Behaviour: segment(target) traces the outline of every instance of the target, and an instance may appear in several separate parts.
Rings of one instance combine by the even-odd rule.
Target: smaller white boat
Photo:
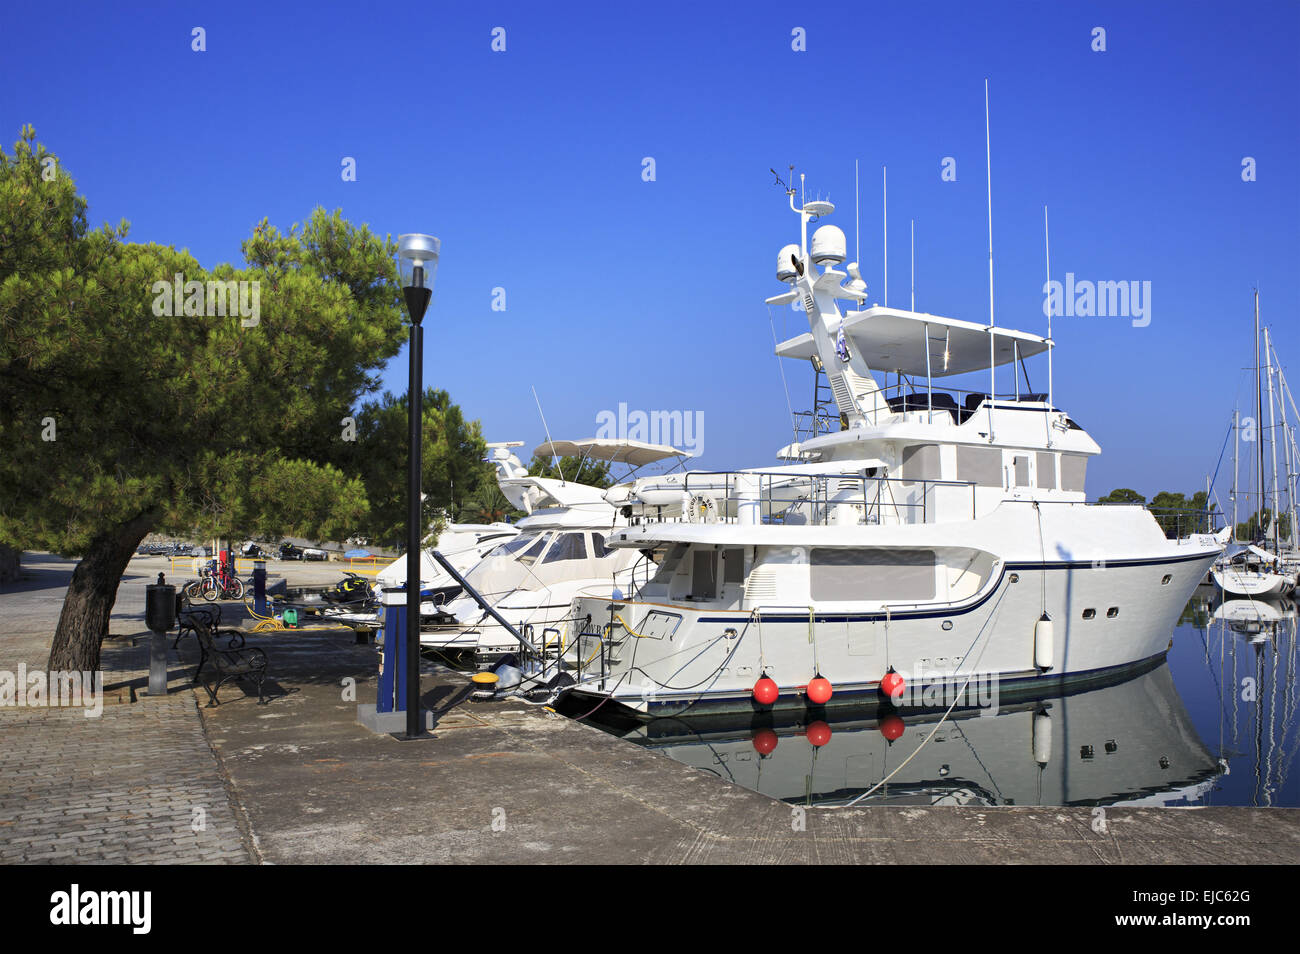
[[[1272,598],[1288,596],[1294,589],[1297,581],[1296,573],[1287,571],[1277,556],[1253,544],[1216,562],[1211,572],[1214,580],[1227,597]]]
[[[437,538],[436,546],[458,571],[464,573],[480,562],[486,554],[517,536],[520,532],[518,527],[504,523],[486,524],[447,524]],[[461,587],[445,570],[434,562],[427,549],[421,553],[421,616],[431,616],[440,612],[460,595]],[[407,557],[403,555],[381,570],[376,578],[376,585],[391,588],[404,586],[407,578]]]
[[[628,523],[623,513],[629,484],[624,482],[607,489],[562,479],[530,475],[511,449],[519,443],[489,445],[503,495],[528,514],[516,524],[520,535],[495,548],[462,574],[469,587],[544,652],[559,652],[560,627],[567,622],[570,605],[578,597],[624,598],[656,571],[650,556],[633,549],[606,546],[611,533]],[[458,594],[435,623],[422,629],[421,646],[438,652],[471,653],[479,664],[489,664],[518,649],[517,639],[470,594]],[[535,457],[571,457],[627,465],[633,472],[654,462],[677,462],[692,455],[676,448],[627,439],[593,438],[580,441],[549,441],[534,449]]]

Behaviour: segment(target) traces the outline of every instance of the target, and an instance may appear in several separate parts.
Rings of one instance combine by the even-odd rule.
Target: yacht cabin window
[[[1087,457],[1082,455],[1062,454],[1060,459],[1061,469],[1060,477],[1062,491],[1084,492]]]
[[[933,550],[915,549],[826,547],[811,549],[811,598],[815,601],[853,600],[857,601],[908,602],[934,599],[936,591],[936,556]]]
[[[1057,486],[1056,477],[1055,454],[1048,452],[1037,452],[1036,469],[1036,482],[1038,488],[1055,490]]]
[[[1002,466],[1002,451],[997,448],[963,445],[958,445],[956,449],[957,455],[957,480],[972,482],[980,486],[1003,487]]]
[[[530,547],[539,541],[539,533],[522,533],[517,536],[493,549],[489,555],[494,557],[511,556]]]
[[[914,445],[904,449],[902,460],[902,480],[907,481],[925,481],[941,479],[941,472],[938,446],[933,444]]]
[[[1013,457],[1014,471],[1014,479],[1016,487],[1028,487],[1030,483],[1029,478],[1029,459],[1027,455],[1016,455]]]
[[[534,543],[522,551],[517,558],[519,563],[526,565],[532,565],[544,549],[551,538],[551,534],[547,533],[539,536]]]
[[[586,559],[586,547],[583,533],[564,533],[559,534],[541,562],[550,563],[571,560]]]

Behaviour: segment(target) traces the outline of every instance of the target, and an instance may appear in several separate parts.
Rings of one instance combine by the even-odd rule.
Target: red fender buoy
[[[807,685],[806,692],[808,699],[815,704],[822,705],[829,701],[833,693],[833,688],[830,682],[818,673]]]
[[[881,720],[879,727],[879,731],[891,744],[903,734],[905,729],[905,724],[901,717],[894,715],[890,715]]]
[[[807,728],[805,732],[806,737],[813,746],[819,748],[825,746],[830,740],[832,736],[832,731],[825,721],[818,720],[810,724]]]
[[[766,757],[777,747],[779,739],[776,733],[771,729],[762,729],[754,734],[752,741],[753,746],[760,756]]]
[[[777,699],[779,695],[779,689],[776,683],[764,673],[760,679],[756,682],[753,688],[753,697],[758,704],[765,706],[772,705]]]
[[[897,702],[901,697],[905,688],[905,680],[891,667],[880,682],[880,691],[892,700]]]

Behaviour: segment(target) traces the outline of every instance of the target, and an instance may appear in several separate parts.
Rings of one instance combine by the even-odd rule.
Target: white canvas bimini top
[[[927,374],[926,341],[929,345],[929,369],[932,376],[940,377],[988,369],[990,365],[989,328],[985,325],[934,315],[878,306],[866,310],[847,313],[842,327],[850,345],[874,371],[899,371],[916,377]],[[994,326],[994,366],[1013,362],[1018,354],[1021,359],[1043,353],[1049,348],[1045,337]],[[805,333],[780,343],[775,351],[778,356],[808,360],[817,353],[812,333]]]
[[[601,438],[592,438],[578,441],[550,441],[542,443],[533,452],[538,457],[565,456],[576,456],[615,463],[623,463],[636,468],[673,457],[686,458],[694,455],[667,445],[661,445],[627,439]]]

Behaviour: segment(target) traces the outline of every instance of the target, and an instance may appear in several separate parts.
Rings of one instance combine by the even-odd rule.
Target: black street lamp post
[[[407,600],[406,638],[406,737],[415,738],[422,734],[422,715],[420,711],[420,600],[422,580],[421,561],[423,530],[421,474],[422,468],[422,320],[430,300],[440,249],[440,241],[432,236],[420,234],[399,235],[399,262],[406,305],[411,318],[409,362],[408,415],[409,432],[406,596]]]

